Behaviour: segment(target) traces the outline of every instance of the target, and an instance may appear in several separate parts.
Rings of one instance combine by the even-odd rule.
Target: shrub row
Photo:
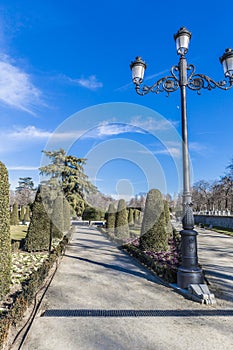
[[[5,341],[6,341],[10,327],[15,325],[22,319],[25,312],[28,307],[32,302],[36,293],[39,289],[57,258],[63,253],[68,242],[68,237],[64,236],[63,240],[59,244],[50,254],[48,258],[44,261],[37,271],[34,271],[27,280],[22,283],[22,290],[18,291],[11,295],[12,301],[7,310],[2,312],[0,310],[0,348],[2,348]]]

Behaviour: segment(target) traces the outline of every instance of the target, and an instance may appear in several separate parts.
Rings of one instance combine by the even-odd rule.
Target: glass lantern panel
[[[137,80],[142,81],[144,77],[144,70],[145,72],[144,66],[140,65],[135,65],[134,67],[133,65],[132,72],[132,78],[133,80]]]
[[[223,62],[223,66],[224,72],[226,76],[233,76],[233,57],[228,57],[230,58],[226,58]]]
[[[179,54],[183,54],[187,53],[189,44],[190,38],[189,36],[184,34],[184,35],[179,36],[176,40],[176,45],[177,51]]]

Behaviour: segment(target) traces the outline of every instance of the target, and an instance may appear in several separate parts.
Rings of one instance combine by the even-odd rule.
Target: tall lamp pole
[[[137,94],[143,96],[151,92],[157,94],[165,91],[168,95],[172,92],[174,92],[180,88],[181,102],[182,138],[183,180],[183,214],[181,236],[181,246],[182,260],[181,265],[178,269],[177,278],[178,287],[187,289],[190,284],[198,284],[203,283],[203,273],[198,265],[197,242],[197,233],[194,229],[194,218],[192,208],[192,201],[190,181],[190,170],[188,144],[187,109],[186,96],[187,88],[196,91],[199,95],[201,89],[211,90],[218,87],[223,90],[229,90],[233,85],[233,50],[228,48],[220,58],[220,62],[222,63],[226,80],[216,82],[211,78],[205,75],[196,73],[194,64],[188,64],[186,58],[191,37],[191,33],[183,26],[174,36],[177,52],[179,56],[179,61],[178,65],[173,66],[170,71],[171,75],[163,77],[157,81],[151,86],[141,86],[147,66],[141,57],[136,57],[135,61],[131,62],[132,78]]]

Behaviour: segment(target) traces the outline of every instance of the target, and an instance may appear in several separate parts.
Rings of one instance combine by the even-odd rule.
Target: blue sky
[[[181,190],[181,156],[179,138],[181,129],[180,118],[180,99],[179,92],[172,93],[168,98],[164,93],[157,95],[138,96],[131,81],[130,62],[139,54],[149,63],[144,82],[149,84],[169,73],[170,68],[178,62],[173,35],[181,26],[185,26],[193,33],[187,58],[188,62],[195,65],[198,73],[203,73],[218,81],[224,78],[219,58],[227,47],[233,47],[232,1],[226,0],[223,6],[211,1],[179,2],[135,1],[62,1],[12,0],[0,1],[0,160],[8,166],[12,189],[16,186],[19,177],[31,176],[36,184],[41,180],[37,169],[44,161],[41,151],[50,147],[64,147],[69,153],[88,158],[86,172],[95,183],[105,194],[133,195],[139,192],[145,192],[152,186],[172,194]],[[210,91],[202,91],[201,96],[188,90],[188,111],[190,154],[193,171],[192,182],[202,179],[213,180],[223,174],[233,155],[232,145],[233,107],[233,89],[227,92],[217,89]]]

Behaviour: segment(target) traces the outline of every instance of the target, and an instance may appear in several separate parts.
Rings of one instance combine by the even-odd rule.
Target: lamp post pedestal
[[[197,241],[197,237],[198,233],[194,229],[194,219],[192,209],[192,204],[188,204],[184,209],[184,216],[182,222],[183,226],[183,230],[180,231],[181,237],[181,252],[182,260],[181,265],[178,269],[177,278],[177,284],[179,288],[187,289],[190,284],[201,284],[204,282],[203,273],[202,269],[198,267]]]

